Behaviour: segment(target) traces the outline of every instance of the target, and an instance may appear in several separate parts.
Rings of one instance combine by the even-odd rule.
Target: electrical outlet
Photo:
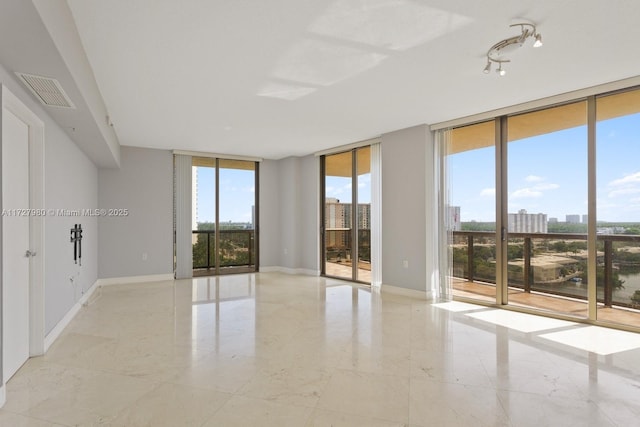
[[[288,249],[286,248],[284,248],[284,255],[287,255],[288,253]]]
[[[408,260],[403,260],[402,264],[405,269],[409,267],[409,263]]]
[[[142,259],[143,261],[147,261],[148,259],[148,254],[147,252],[143,252],[142,255]]]

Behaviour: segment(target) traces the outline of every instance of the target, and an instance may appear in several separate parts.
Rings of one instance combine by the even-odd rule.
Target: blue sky
[[[352,199],[352,177],[347,177],[327,176],[325,182],[325,193],[327,198],[337,198],[342,203],[351,203]],[[358,203],[371,203],[371,177],[369,173],[358,176]]]
[[[220,168],[220,222],[251,222],[255,195],[255,180],[254,171]],[[198,222],[215,222],[215,169],[207,167],[198,167]]]
[[[508,146],[508,209],[509,213],[524,209],[531,213],[544,213],[563,222],[567,214],[587,214],[587,132],[586,125],[552,133],[510,142]],[[599,221],[640,222],[640,113],[597,123],[597,207]],[[495,221],[495,151],[492,147],[460,153],[450,156],[449,171],[451,182],[451,205],[461,206],[461,221]]]

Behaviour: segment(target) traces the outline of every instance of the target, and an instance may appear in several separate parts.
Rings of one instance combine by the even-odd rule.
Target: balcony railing
[[[352,245],[352,230],[347,228],[325,228],[325,235],[326,260],[330,262],[338,262],[350,258]],[[370,261],[370,229],[358,228],[358,253],[361,261]]]
[[[586,234],[556,233],[508,233],[508,284],[511,288],[521,288],[525,292],[532,291],[586,300],[586,289],[570,291],[563,283],[571,282],[579,284],[587,282]],[[495,264],[495,259],[486,261],[495,245],[496,233],[475,231],[453,231],[453,259],[454,269],[453,276],[473,282],[495,283],[495,267],[493,273],[487,265]],[[625,262],[615,259],[616,253],[615,243],[622,248],[640,244],[640,235],[603,235],[597,234],[597,301],[608,307],[614,305],[638,308],[638,304],[631,301],[614,300],[614,289],[621,284],[616,278],[618,269]],[[533,265],[531,261],[545,256],[574,260],[566,265],[561,265],[551,259],[547,264]],[[566,248],[566,252],[550,251],[548,246],[562,247]],[[633,264],[636,273],[640,273],[640,264]],[[466,243],[466,251],[455,251],[456,247],[462,250]],[[539,269],[538,274],[534,274],[534,269]],[[567,241],[579,243],[566,244]]]
[[[219,260],[220,267],[232,267],[253,266],[255,262],[255,249],[254,240],[255,230],[219,230],[219,243],[220,247]],[[193,240],[193,269],[208,269],[215,268],[215,256],[216,252],[215,241],[215,230],[192,230]]]

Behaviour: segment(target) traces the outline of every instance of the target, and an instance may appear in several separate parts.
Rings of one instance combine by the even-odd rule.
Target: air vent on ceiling
[[[44,105],[57,107],[70,108],[75,108],[75,106],[69,98],[58,81],[52,78],[51,78],[23,73],[16,73],[22,80],[25,84]]]

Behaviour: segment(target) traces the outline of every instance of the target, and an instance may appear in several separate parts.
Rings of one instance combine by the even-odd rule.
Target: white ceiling
[[[275,158],[300,155],[369,138],[417,124],[439,122],[625,78],[640,75],[640,59],[638,55],[640,1],[615,0],[268,0],[68,0],[84,48],[121,145],[188,150]],[[515,17],[535,22],[545,41],[542,49],[523,47],[506,67],[508,75],[482,74],[488,47],[519,32],[508,27]]]

